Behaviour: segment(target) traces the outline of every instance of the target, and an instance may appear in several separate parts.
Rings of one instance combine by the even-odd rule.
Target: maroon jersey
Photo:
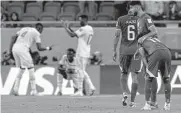
[[[153,53],[158,50],[165,49],[169,50],[168,49],[168,47],[167,47],[156,38],[153,38],[145,40],[141,46],[143,47],[147,54],[147,55],[151,55]]]
[[[120,54],[127,55],[131,55],[135,53],[137,46],[137,40],[138,42],[137,35],[137,23],[138,17],[134,16],[125,15],[123,16],[118,18],[117,25],[116,23],[116,28],[121,30],[122,32],[122,36],[120,48]]]
[[[151,18],[148,14],[144,13],[138,20],[137,28],[138,30],[138,38],[139,38],[149,33],[150,32],[149,27],[154,26],[154,24]]]

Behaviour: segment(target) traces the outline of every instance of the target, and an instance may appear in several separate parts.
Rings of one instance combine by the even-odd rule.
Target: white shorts
[[[86,70],[86,67],[88,63],[88,58],[86,57],[82,57],[78,55],[76,55],[76,60],[78,61],[76,61],[78,68],[84,71]]]
[[[18,45],[14,45],[12,50],[15,61],[16,67],[27,68],[33,68],[34,66],[33,61],[28,49],[24,47]]]

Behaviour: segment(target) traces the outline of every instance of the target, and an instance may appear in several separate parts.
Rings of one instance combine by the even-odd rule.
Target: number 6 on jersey
[[[135,40],[135,33],[134,29],[135,31],[135,26],[133,25],[129,25],[127,28],[127,32],[128,40],[131,41]]]

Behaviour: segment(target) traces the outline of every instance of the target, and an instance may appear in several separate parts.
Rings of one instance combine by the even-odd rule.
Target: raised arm
[[[72,30],[69,23],[62,20],[61,21],[61,22],[66,31],[70,37],[78,37],[76,33]]]

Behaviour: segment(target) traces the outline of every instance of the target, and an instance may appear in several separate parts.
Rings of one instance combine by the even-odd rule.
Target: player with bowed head
[[[35,95],[34,96],[38,95],[36,87],[36,83],[34,73],[34,66],[32,58],[30,54],[30,49],[33,44],[36,43],[37,49],[40,51],[49,51],[53,48],[51,46],[47,47],[42,47],[41,42],[40,34],[41,34],[43,30],[43,26],[41,23],[37,23],[35,26],[35,28],[31,27],[25,27],[21,29],[17,32],[15,36],[12,37],[9,50],[10,54],[13,54],[13,56],[15,60],[16,67],[20,68],[19,69],[15,82],[13,90],[13,94],[16,96],[20,95],[18,93],[21,77],[22,79],[22,74],[24,73],[25,69],[28,69],[29,73],[31,88],[31,95]]]

